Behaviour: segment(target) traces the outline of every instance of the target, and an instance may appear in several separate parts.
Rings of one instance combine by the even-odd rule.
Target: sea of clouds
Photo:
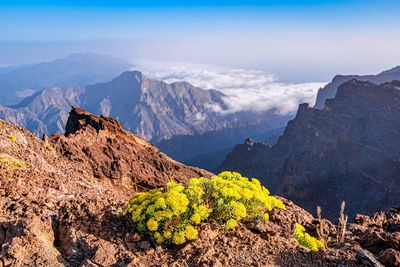
[[[183,62],[158,62],[140,59],[134,59],[134,69],[142,71],[148,77],[155,79],[162,80],[169,83],[180,81],[186,81],[194,85],[203,89],[215,89],[223,92],[226,96],[224,99],[229,108],[229,112],[246,111],[264,111],[272,109],[276,109],[280,114],[288,114],[296,112],[300,103],[307,103],[314,105],[318,89],[324,86],[326,83],[319,82],[299,83],[287,83],[279,82],[278,77],[264,71],[248,69],[235,69],[224,67],[211,65],[187,63]],[[220,111],[219,107],[209,106],[214,111]]]

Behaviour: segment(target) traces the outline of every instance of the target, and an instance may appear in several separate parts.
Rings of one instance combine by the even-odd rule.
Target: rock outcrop
[[[320,205],[326,216],[334,221],[337,217],[341,201],[346,200],[348,213],[352,216],[357,213],[369,213],[387,209],[400,203],[400,134],[400,82],[394,82],[378,85],[368,82],[352,80],[340,86],[335,98],[328,100],[323,110],[311,108],[306,104],[300,105],[295,119],[289,122],[284,133],[279,139],[277,144],[271,147],[256,143],[247,143],[236,147],[228,156],[220,169],[238,171],[247,176],[261,178],[265,185],[275,193],[288,198],[311,212],[315,212],[317,206]]]
[[[349,229],[355,237],[355,239],[362,247],[375,254],[377,259],[386,266],[400,266],[400,207],[392,208],[387,212],[378,212],[370,216],[358,214],[354,217],[353,222],[349,225]]]
[[[315,107],[321,110],[325,105],[325,101],[328,99],[334,98],[340,85],[354,79],[361,81],[367,81],[378,84],[389,82],[396,80],[400,80],[400,65],[389,70],[384,71],[376,75],[338,75],[334,77],[332,81],[318,91]]]
[[[118,121],[108,117],[98,116],[77,108],[72,108],[66,127],[65,137],[57,134],[48,138],[49,144],[59,153],[70,160],[80,162],[83,169],[91,176],[95,178],[110,181],[114,184],[135,191],[139,189],[143,190],[151,188],[157,187],[170,181],[175,181],[184,182],[191,177],[206,176],[210,176],[211,174],[201,169],[193,167],[188,167],[171,159],[141,137],[124,130]]]

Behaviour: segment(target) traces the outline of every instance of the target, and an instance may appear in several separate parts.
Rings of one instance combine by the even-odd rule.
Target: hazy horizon
[[[235,68],[259,70],[274,75],[284,82],[327,82],[336,74],[359,74],[376,73],[400,64],[400,35],[392,33],[399,31],[400,19],[396,14],[400,6],[399,1],[343,1],[339,0],[323,1],[192,1],[129,1],[119,0],[111,2],[105,1],[45,1],[13,0],[0,3],[0,21],[2,26],[0,38],[0,66],[23,64],[58,58],[77,52],[93,52],[111,55],[130,60],[138,58],[166,62],[187,62],[199,64],[207,64]]]

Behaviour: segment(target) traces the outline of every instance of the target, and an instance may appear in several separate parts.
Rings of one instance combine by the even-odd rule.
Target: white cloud
[[[225,101],[229,108],[229,112],[249,110],[254,111],[263,111],[275,108],[282,114],[286,114],[296,112],[298,104],[306,102],[313,105],[315,101],[317,92],[319,88],[326,84],[320,82],[300,83],[283,83],[278,81],[277,77],[264,71],[247,69],[234,69],[210,65],[187,63],[173,62],[163,63],[146,60],[134,60],[135,69],[142,71],[147,76],[156,79],[162,80],[168,83],[179,81],[186,81],[194,85],[204,89],[215,89],[220,91],[227,95]],[[214,105],[210,105],[210,109],[217,112],[221,111],[221,108]]]

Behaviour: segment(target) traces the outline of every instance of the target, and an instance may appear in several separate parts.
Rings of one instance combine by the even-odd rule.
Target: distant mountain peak
[[[395,67],[394,67],[388,70],[381,72],[380,75],[389,74],[396,74],[400,73],[400,65]]]
[[[16,66],[13,70],[0,75],[0,104],[15,105],[23,100],[22,95],[26,96],[26,92],[34,93],[49,87],[57,87],[82,86],[95,83],[108,81],[130,68],[130,64],[124,60],[111,56],[87,52],[85,53],[77,53],[61,58],[50,61],[41,62],[24,66]]]
[[[321,110],[325,105],[326,100],[334,98],[340,85],[351,80],[355,79],[359,81],[369,81],[378,84],[389,82],[396,80],[400,80],[400,65],[393,68],[382,72],[376,75],[336,75],[332,80],[332,81],[318,91],[315,107]]]
[[[110,83],[121,82],[131,82],[135,80],[138,82],[141,82],[143,77],[143,74],[139,71],[130,70],[122,73],[118,76],[114,78],[110,81]]]

